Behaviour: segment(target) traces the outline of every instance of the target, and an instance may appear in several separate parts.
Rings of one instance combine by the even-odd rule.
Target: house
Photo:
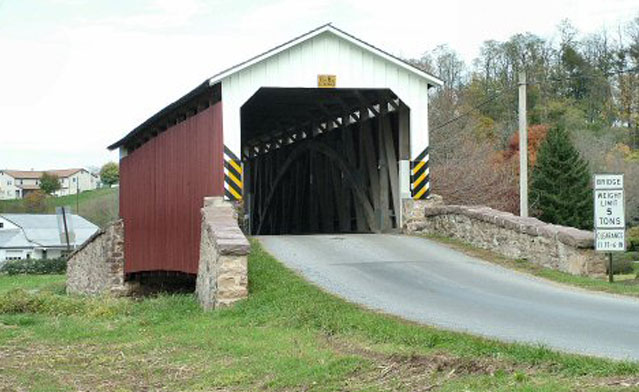
[[[0,170],[0,200],[25,198],[29,193],[40,189],[40,179],[45,172],[59,177],[61,186],[59,190],[54,193],[55,196],[63,196],[75,194],[82,191],[91,190],[98,188],[100,183],[99,177],[82,168],[71,169],[36,171],[32,170],[28,171],[20,170]]]
[[[100,229],[97,226],[80,216],[69,213],[67,225],[69,236],[69,246],[67,246],[66,236],[62,220],[56,214],[0,214],[0,264],[7,260],[59,258],[80,246]]]
[[[403,211],[400,204],[409,199],[426,199],[430,191],[428,160],[428,89],[444,84],[440,79],[328,23],[213,76],[148,119],[109,147],[120,151],[120,215],[124,222],[125,244],[124,270],[128,278],[135,278],[136,274],[160,271],[197,274],[201,229],[201,210],[205,197],[216,196],[242,205],[242,217],[250,234],[358,232],[389,232],[401,228]]]

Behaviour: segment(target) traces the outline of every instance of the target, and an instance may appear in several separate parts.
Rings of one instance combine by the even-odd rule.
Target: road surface
[[[619,359],[639,360],[639,300],[618,296],[593,293],[560,285],[506,269],[464,254],[427,239],[398,235],[350,234],[345,235],[271,236],[258,237],[267,251],[288,266],[325,289],[356,303],[410,320],[504,340],[541,344],[565,351]]]

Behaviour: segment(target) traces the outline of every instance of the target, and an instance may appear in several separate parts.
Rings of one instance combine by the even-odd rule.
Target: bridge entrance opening
[[[409,160],[409,109],[390,89],[281,88],[260,88],[241,108],[242,157],[244,181],[243,201],[248,230],[252,235],[367,232],[389,232],[399,228],[401,217],[399,160]]]

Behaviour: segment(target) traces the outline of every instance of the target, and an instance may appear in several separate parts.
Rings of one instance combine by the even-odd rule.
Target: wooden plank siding
[[[125,224],[125,273],[152,271],[172,271],[196,274],[198,267],[200,236],[200,210],[205,196],[222,196],[224,192],[222,110],[222,102],[218,102],[207,109],[171,127],[132,152],[120,161],[121,180],[120,197],[120,214]]]

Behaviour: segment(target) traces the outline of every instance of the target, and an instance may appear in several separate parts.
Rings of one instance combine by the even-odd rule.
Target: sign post
[[[613,282],[612,252],[625,252],[625,211],[624,190],[623,186],[624,178],[623,174],[596,174],[594,178],[594,218],[595,240],[595,250],[598,252],[607,252],[609,257],[609,282]]]

